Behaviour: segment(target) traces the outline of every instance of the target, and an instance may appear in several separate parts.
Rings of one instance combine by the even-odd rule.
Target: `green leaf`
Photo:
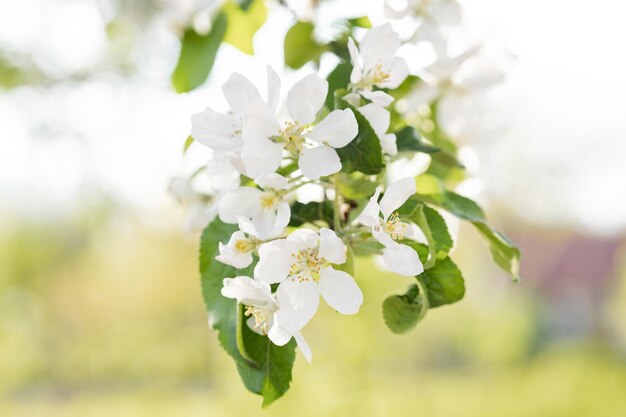
[[[291,381],[291,371],[295,355],[295,342],[293,341],[284,346],[276,346],[267,337],[258,335],[250,330],[244,322],[245,318],[238,308],[236,300],[221,296],[223,278],[242,275],[253,276],[253,266],[251,266],[241,271],[221,263],[214,259],[218,252],[218,243],[227,241],[232,233],[237,230],[237,226],[223,223],[219,219],[212,222],[204,231],[201,238],[200,255],[200,268],[203,294],[208,314],[210,326],[218,333],[218,340],[227,353],[234,359],[243,382],[249,390],[263,396],[263,404],[267,405],[285,393]]]
[[[383,303],[383,317],[386,324],[393,333],[400,334],[405,333],[414,328],[425,316],[429,307],[429,302],[428,298],[424,296],[425,292],[421,283],[418,278],[417,285],[410,286],[406,294],[402,295],[394,295],[387,298]]]
[[[325,105],[329,110],[333,110],[335,106],[335,98],[334,94],[336,90],[343,89],[347,88],[347,87],[350,82],[350,76],[352,69],[352,65],[346,62],[342,62],[336,66],[334,70],[327,76],[327,80],[329,85],[328,93],[326,99]]]
[[[372,24],[368,16],[360,16],[362,17],[358,17],[350,19],[348,21],[351,25],[368,29],[372,27]]]
[[[470,199],[445,189],[439,179],[429,174],[424,174],[416,178],[416,185],[418,194],[416,196],[417,199],[440,207],[462,219],[470,221],[485,221],[485,216],[483,210],[474,201]]]
[[[262,406],[266,407],[285,393],[289,388],[292,377],[292,369],[295,358],[295,351],[296,343],[293,339],[284,346],[278,346],[272,343],[268,337],[259,335],[251,330],[244,322],[241,327],[243,344],[248,355],[258,366],[250,366],[244,363],[237,363],[238,371],[247,389],[263,397]],[[241,319],[245,321],[245,316]]]
[[[490,228],[485,222],[473,222],[474,226],[478,229],[480,233],[486,240],[493,260],[499,267],[511,276],[514,281],[519,281],[520,277],[519,275],[520,261],[521,254],[519,248],[503,234]]]
[[[380,141],[370,124],[364,116],[353,107],[343,100],[336,97],[336,101],[342,109],[348,108],[352,110],[357,121],[359,130],[357,136],[346,146],[337,150],[341,160],[343,172],[353,172],[358,171],[370,175],[374,175],[380,173],[385,166],[383,159]]]
[[[450,252],[453,245],[453,241],[444,218],[435,210],[427,206],[423,206],[423,212],[428,224],[432,236],[434,241],[438,258]]]
[[[358,173],[354,173],[350,174],[346,173],[341,173],[340,175],[339,188],[340,194],[348,199],[357,200],[371,197],[374,193],[378,184],[376,178]]]
[[[433,267],[424,271],[419,277],[421,281],[426,288],[429,302],[429,308],[434,308],[459,301],[464,297],[465,291],[464,279],[461,272],[453,261],[449,257],[445,257],[437,262]]]
[[[181,93],[191,91],[205,82],[213,66],[217,52],[224,36],[227,25],[227,20],[224,13],[219,13],[214,20],[210,32],[205,35],[199,35],[192,29],[187,29],[183,36],[181,49],[177,64],[171,76],[171,80],[176,92]]]
[[[286,35],[284,43],[284,54],[285,64],[292,69],[298,69],[305,65],[308,61],[318,61],[321,54],[328,49],[327,47],[316,42],[313,36],[314,26],[312,22],[298,21],[290,28]]]
[[[258,29],[263,25],[267,18],[267,9],[264,0],[254,0],[249,3],[246,8],[237,4],[236,2],[231,0],[224,4],[222,10],[227,16],[228,25],[223,40],[245,53],[251,55],[254,53],[253,46],[253,38]]]
[[[323,203],[315,202],[311,202],[304,204],[296,201],[291,207],[291,219],[288,226],[294,227],[298,227],[305,223],[314,223],[320,221],[320,220],[325,222],[329,225],[333,225],[333,216],[334,210],[332,202],[328,201],[321,202]]]
[[[438,152],[439,148],[430,145],[422,141],[416,129],[410,126],[407,126],[395,133],[397,146],[399,152],[421,152],[430,154]]]
[[[188,149],[194,141],[193,137],[190,134],[185,141],[184,145],[183,146],[183,156],[187,151]]]

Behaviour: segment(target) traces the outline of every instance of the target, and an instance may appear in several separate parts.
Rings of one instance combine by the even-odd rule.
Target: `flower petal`
[[[279,313],[275,313],[274,316],[273,323],[267,335],[274,344],[278,346],[282,346],[289,342],[292,337],[292,333],[288,331],[279,325],[278,314]]]
[[[271,111],[275,114],[280,98],[280,89],[281,83],[279,77],[272,67],[267,66],[267,99],[268,105]]]
[[[314,74],[310,74],[301,80],[292,87],[288,93],[286,103],[288,112],[292,119],[299,124],[308,124],[313,122],[317,114],[322,107],[325,101],[328,89],[328,82]]]
[[[390,112],[380,105],[373,103],[369,103],[357,109],[368,121],[378,137],[381,138],[385,135],[389,127],[390,123]]]
[[[268,189],[281,190],[286,188],[288,184],[288,179],[276,173],[270,173],[260,177],[255,180],[256,183],[264,189]]]
[[[311,363],[312,359],[312,352],[308,344],[301,333],[301,332],[298,331],[293,333],[293,336],[296,341],[296,343],[298,347],[302,353],[308,363]]]
[[[254,270],[254,275],[256,279],[268,283],[277,283],[283,281],[288,275],[294,260],[292,254],[298,250],[295,244],[284,239],[280,239],[261,245],[258,251],[259,255],[259,260]]]
[[[350,36],[348,39],[348,48],[353,67],[350,78],[350,83],[357,83],[361,80],[363,71],[361,64],[360,59],[359,51],[353,39]]]
[[[223,151],[231,151],[240,149],[242,144],[241,138],[239,134],[241,127],[240,121],[231,115],[218,113],[207,107],[203,112],[195,114],[191,117],[192,128],[191,129],[191,136],[197,141],[214,150]]]
[[[244,76],[238,73],[233,73],[228,80],[222,87],[224,95],[230,106],[233,113],[237,116],[242,116],[250,104],[261,100],[260,95],[255,85]]]
[[[350,315],[358,312],[363,302],[363,296],[362,292],[350,274],[343,271],[339,271],[329,266],[321,269],[320,273],[319,288],[320,294],[329,305],[340,313]]]
[[[374,195],[370,199],[368,203],[363,210],[357,217],[355,221],[366,226],[372,227],[380,223],[380,219],[379,215],[380,211],[380,207],[378,203],[378,199],[380,195],[380,191],[376,190]]]
[[[284,144],[275,143],[267,139],[261,138],[251,139],[245,142],[241,152],[241,159],[246,168],[246,175],[252,178],[256,178],[273,172],[281,166]]]
[[[397,139],[395,134],[390,133],[383,135],[380,139],[383,152],[387,154],[392,156],[396,155],[398,151],[397,146]]]
[[[246,276],[240,276],[233,278],[225,278],[223,281],[223,286],[220,293],[225,297],[232,298],[245,305],[260,306],[266,305],[274,303],[271,293],[269,285],[258,281]]]
[[[359,47],[363,61],[364,73],[379,65],[385,66],[386,63],[391,62],[397,50],[400,46],[400,42],[399,35],[393,31],[389,22],[385,24],[369,29],[360,42]]]
[[[239,216],[251,218],[260,212],[261,208],[259,198],[261,191],[255,188],[249,187],[242,187],[228,192],[223,195],[219,202],[219,216],[222,221],[226,223],[236,224]]]
[[[321,257],[334,264],[342,264],[346,262],[347,256],[347,248],[341,239],[337,236],[335,232],[327,228],[321,228],[319,233],[320,235],[320,241],[319,254]]]
[[[393,248],[399,245],[396,241],[392,239],[390,235],[384,231],[380,224],[379,224],[372,227],[372,236],[380,243],[384,246],[388,248]]]
[[[296,278],[288,278],[280,284],[276,292],[276,298],[279,306],[279,310],[277,314],[280,325],[289,331],[294,332],[299,331],[314,315],[317,310],[319,303],[319,294],[318,285],[312,281],[299,282]]]
[[[373,103],[385,107],[389,106],[394,100],[392,96],[388,94],[383,91],[378,90],[376,91],[371,91],[363,90],[359,92],[362,96],[369,100]]]
[[[397,209],[405,203],[410,196],[416,193],[416,189],[415,180],[410,177],[406,177],[393,182],[387,188],[380,202],[380,208],[385,220]]]
[[[233,246],[229,245],[224,245],[220,242],[218,246],[220,254],[215,257],[215,259],[224,264],[232,266],[238,269],[245,268],[250,265],[253,261],[252,252],[240,252],[236,250]]]
[[[297,250],[316,247],[318,245],[320,238],[318,234],[313,231],[309,229],[297,229],[290,234],[287,238],[288,241],[293,242],[297,246]]]
[[[358,132],[358,124],[352,110],[348,109],[342,110],[337,109],[331,112],[306,135],[307,138],[320,142],[326,142],[331,146],[335,148],[340,148],[345,146],[351,142],[356,136]]]
[[[316,180],[323,176],[327,176],[340,171],[342,166],[338,155],[334,148],[322,145],[314,148],[304,148],[298,162],[304,176],[312,180]]]
[[[288,224],[290,219],[290,205],[286,202],[280,202],[275,209],[263,209],[251,220],[258,235],[261,240],[266,240],[275,238],[281,235],[283,231]]]
[[[407,245],[399,244],[395,246],[385,248],[383,252],[383,259],[387,267],[392,271],[400,275],[407,276],[415,276],[421,274],[424,270],[423,266],[415,250]]]
[[[391,64],[388,69],[389,74],[389,78],[383,82],[376,85],[383,88],[395,89],[406,79],[409,74],[409,69],[407,64],[404,59],[399,57],[395,57],[391,62]]]

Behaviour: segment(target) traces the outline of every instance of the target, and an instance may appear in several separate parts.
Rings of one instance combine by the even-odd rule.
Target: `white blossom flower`
[[[243,230],[238,230],[232,234],[227,244],[225,245],[220,242],[218,247],[219,251],[219,255],[214,258],[223,263],[239,269],[245,268],[251,264],[253,260],[252,254],[259,244],[257,237],[251,232],[249,238]]]
[[[441,45],[444,41],[442,33],[442,27],[455,25],[461,22],[461,7],[457,0],[408,0],[404,9],[395,9],[387,1],[385,4],[385,13],[387,17],[394,19],[400,19],[410,15],[419,18],[419,25],[412,37],[415,41],[426,41],[430,42],[435,46]]]
[[[290,119],[280,124],[273,108],[261,102],[257,102],[249,108],[244,118],[242,135],[243,141],[241,157],[249,176],[255,178],[273,172],[280,166],[284,149],[298,159],[298,164],[304,176],[310,179],[315,179],[338,172],[341,168],[341,163],[335,148],[342,148],[352,141],[358,133],[358,125],[351,110],[334,110],[318,123],[314,124],[316,116],[324,104],[328,89],[328,82],[311,73],[294,85],[288,93],[286,101],[286,106]]]
[[[375,103],[369,103],[364,106],[359,107],[357,110],[367,119],[380,141],[383,152],[389,155],[396,155],[398,151],[396,141],[396,135],[392,133],[387,133],[390,125],[390,112],[380,105]]]
[[[246,174],[245,167],[241,162],[240,155],[243,142],[241,137],[242,133],[242,120],[250,105],[263,102],[257,88],[245,77],[238,73],[233,73],[229,79],[223,86],[223,93],[231,109],[231,113],[219,113],[208,107],[202,112],[192,116],[191,120],[192,124],[191,135],[195,140],[210,148],[213,152],[213,156],[207,167],[207,173],[217,184],[224,178],[228,179],[228,184],[232,184],[236,178],[236,186],[239,186],[239,174]],[[268,65],[267,70],[267,106],[274,112],[278,103],[280,81],[277,74]]]
[[[415,250],[409,246],[397,242],[405,237],[411,230],[411,226],[401,221],[396,210],[406,202],[408,198],[416,192],[415,182],[413,178],[408,177],[393,182],[388,186],[382,199],[378,201],[381,192],[377,190],[356,220],[360,224],[371,227],[373,237],[385,247],[383,254],[383,260],[389,269],[398,274],[408,276],[415,276],[423,272],[423,266]]]
[[[347,248],[334,231],[323,227],[318,234],[308,229],[300,229],[293,232],[285,239],[276,240],[262,245],[259,249],[259,261],[255,268],[255,278],[267,283],[280,283],[276,293],[276,297],[281,307],[278,317],[282,326],[291,331],[298,331],[312,318],[318,308],[320,294],[330,306],[342,314],[357,314],[363,301],[362,292],[350,274],[333,268],[330,264],[344,264],[347,258]]]
[[[264,282],[259,281],[246,276],[239,276],[234,278],[224,278],[221,292],[224,297],[236,299],[240,303],[246,306],[245,314],[250,317],[246,322],[249,328],[255,332],[262,335],[267,335],[272,342],[279,346],[285,345],[293,337],[308,362],[311,362],[312,354],[308,345],[299,331],[293,332],[288,330],[283,326],[279,324],[279,313],[281,309],[275,297],[271,292],[270,285]]]
[[[263,188],[263,191],[253,187],[240,187],[223,195],[219,203],[219,215],[221,220],[226,223],[238,223],[240,216],[250,219],[258,238],[265,240],[278,237],[283,231],[289,222],[291,213],[289,204],[283,198],[287,191],[288,180],[277,173],[270,173],[257,179],[256,183]]]
[[[216,201],[218,200],[217,196],[213,196],[196,191],[192,186],[189,179],[181,177],[172,178],[168,187],[168,191],[177,199],[179,203],[186,206],[187,211],[183,226],[183,229],[188,232],[194,232],[203,230],[217,215],[218,209]]]
[[[386,107],[394,100],[391,96],[382,91],[372,91],[373,87],[384,88],[396,88],[405,80],[409,72],[406,61],[402,58],[394,56],[400,45],[399,35],[393,31],[390,24],[386,23],[368,30],[357,47],[353,39],[349,38],[348,47],[353,67],[350,79],[353,89],[368,100]]]

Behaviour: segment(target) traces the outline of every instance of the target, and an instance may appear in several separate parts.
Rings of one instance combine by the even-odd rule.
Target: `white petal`
[[[357,109],[368,121],[378,137],[380,138],[386,134],[390,124],[390,112],[380,105],[374,103],[370,103]]]
[[[392,30],[390,23],[386,23],[382,25],[368,30],[359,45],[360,52],[363,59],[363,66],[365,73],[379,64],[383,65],[391,61],[400,45],[399,35]]]
[[[396,155],[398,151],[397,146],[396,139],[397,139],[395,134],[384,134],[380,139],[383,152],[387,154],[392,156]]]
[[[353,39],[349,36],[348,43],[348,48],[352,63],[353,67],[350,78],[350,83],[358,83],[361,79],[363,70],[360,61],[360,57],[358,49]]]
[[[246,168],[246,175],[252,178],[256,178],[273,172],[281,166],[284,144],[275,143],[267,139],[261,138],[256,138],[245,141],[241,151],[241,159]]]
[[[319,288],[320,294],[329,305],[340,313],[349,315],[357,313],[363,302],[363,295],[360,289],[352,277],[346,272],[336,270],[329,266],[321,269],[320,273]]]
[[[410,196],[416,193],[416,189],[415,180],[411,177],[406,177],[393,182],[387,188],[380,202],[380,208],[385,220],[397,209],[405,203]]]
[[[249,218],[251,218],[257,214],[261,210],[259,198],[261,191],[255,188],[249,187],[240,187],[238,189],[225,193],[219,201],[219,216],[222,221],[226,223],[236,224],[240,215]]]
[[[282,190],[286,188],[288,184],[288,179],[276,173],[271,173],[260,177],[255,180],[256,183],[264,189]]]
[[[298,331],[293,333],[293,336],[296,341],[298,347],[309,364],[312,360],[312,352],[308,344],[301,333],[301,332]]]
[[[265,240],[269,239],[273,237],[272,235],[274,232],[277,219],[276,211],[273,209],[262,209],[252,218],[252,222],[257,232],[260,239]]]
[[[245,233],[253,236],[257,238],[259,238],[258,232],[255,227],[251,220],[243,216],[239,216],[237,220],[238,225],[240,230]]]
[[[224,297],[237,299],[242,304],[254,306],[260,306],[267,305],[274,302],[271,293],[269,285],[255,280],[246,276],[240,276],[233,278],[225,278],[223,281],[223,285],[221,293]]]
[[[272,238],[280,236],[289,223],[291,217],[291,213],[290,206],[287,202],[282,202],[278,204],[276,214],[276,221],[274,227],[274,229],[270,235],[270,238]]]
[[[347,248],[341,239],[337,236],[335,232],[327,228],[321,228],[319,233],[320,235],[320,243],[319,254],[321,257],[334,264],[342,264],[346,262],[347,256]]]
[[[288,241],[292,242],[297,246],[298,250],[315,247],[318,245],[320,238],[318,234],[313,231],[309,229],[297,229],[290,234],[287,239]]]
[[[294,260],[291,254],[298,251],[293,242],[290,242],[284,239],[280,239],[261,245],[259,249],[259,260],[254,271],[255,278],[266,283],[277,283],[283,281],[288,275]]]
[[[389,106],[394,100],[392,96],[388,94],[383,91],[378,90],[376,91],[371,91],[363,90],[359,92],[362,96],[369,100],[373,103],[385,107]]]
[[[434,9],[432,15],[433,19],[438,23],[444,25],[451,25],[458,24],[461,20],[461,9],[460,5],[457,1],[453,0],[446,0],[448,1],[439,2],[433,5]]]
[[[264,102],[257,102],[252,104],[251,104],[243,118],[242,131],[242,136],[244,143],[249,139],[260,138],[265,138],[265,139],[278,134],[280,130],[280,126],[274,114]]]
[[[396,57],[391,61],[391,65],[388,69],[389,73],[389,78],[385,81],[376,85],[382,88],[387,88],[394,89],[398,87],[407,77],[409,73],[409,69],[406,61],[402,58]]]
[[[316,180],[323,176],[327,176],[340,171],[342,166],[338,155],[334,148],[326,146],[319,146],[315,148],[304,148],[299,159],[299,166],[304,176],[312,180]]]
[[[308,138],[320,142],[326,142],[331,146],[335,148],[340,148],[345,146],[355,138],[358,132],[358,124],[352,110],[348,109],[342,110],[337,109],[331,112],[305,136]]]
[[[191,118],[192,127],[191,130],[191,136],[199,142],[215,150],[224,151],[229,151],[238,150],[242,144],[241,138],[239,132],[241,128],[240,121],[231,115],[218,113],[207,107],[202,113],[194,114]]]
[[[271,111],[275,114],[280,98],[280,87],[281,83],[279,77],[272,67],[267,66],[267,95],[268,105]]]
[[[228,80],[223,86],[223,93],[233,112],[237,116],[242,116],[250,104],[260,101],[261,98],[257,89],[246,77],[238,73],[233,73]]]
[[[420,274],[424,271],[423,266],[415,250],[407,245],[399,244],[397,246],[385,248],[383,252],[383,259],[387,267],[392,271],[400,275],[409,276],[415,276]]]
[[[205,173],[211,182],[212,187],[217,190],[230,190],[238,188],[240,184],[240,173],[233,164],[234,157],[227,153],[218,152],[214,152],[205,169]]]
[[[372,232],[371,230],[372,235],[376,240],[387,248],[394,248],[400,244],[391,238],[391,236],[384,231],[380,224],[372,227]]]
[[[317,310],[319,303],[319,296],[318,285],[312,281],[300,282],[293,278],[288,278],[279,285],[276,294],[276,298],[279,306],[278,317],[281,326],[289,331],[294,332],[299,331],[314,315]]]
[[[288,331],[279,325],[278,314],[279,313],[275,313],[274,316],[273,323],[268,333],[269,338],[275,345],[282,346],[289,342],[292,337],[292,333]]]
[[[421,83],[409,96],[409,101],[411,102],[412,106],[417,107],[422,104],[431,104],[434,100],[440,93],[439,87],[433,84]]]
[[[328,89],[328,82],[314,74],[310,74],[294,85],[290,90],[287,96],[287,110],[292,119],[299,124],[308,124],[313,122],[317,114],[324,104]]]
[[[220,242],[218,247],[219,249],[219,255],[214,258],[224,264],[232,266],[238,269],[242,269],[248,267],[252,263],[253,259],[251,252],[245,252],[245,253],[237,251],[233,246],[228,245],[224,245]]]
[[[380,224],[379,212],[380,214],[380,207],[378,203],[378,199],[380,195],[380,191],[376,190],[374,195],[370,199],[368,203],[363,210],[355,220],[358,223],[371,227]]]

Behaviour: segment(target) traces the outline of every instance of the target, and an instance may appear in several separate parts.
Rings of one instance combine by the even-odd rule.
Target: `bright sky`
[[[626,119],[620,94],[626,92],[626,60],[621,43],[626,37],[626,26],[622,23],[626,4],[610,0],[592,2],[556,0],[463,0],[468,28],[475,39],[485,40],[502,56],[508,50],[515,58],[507,82],[479,104],[487,110],[488,118],[467,131],[466,141],[474,150],[480,164],[474,169],[485,185],[485,196],[528,220],[545,224],[580,225],[603,234],[626,227],[626,165],[621,161],[626,153]],[[177,53],[177,42],[165,23],[147,31],[144,48],[139,52],[140,74],[129,79],[107,72],[86,82],[65,83],[52,87],[21,88],[0,93],[0,205],[17,206],[37,213],[74,204],[86,185],[97,185],[122,200],[141,207],[161,206],[171,199],[164,193],[170,177],[181,172],[180,147],[189,130],[189,116],[208,105],[224,106],[220,87],[235,67],[264,89],[265,63],[278,67],[282,64],[282,44],[274,41],[288,29],[289,13],[275,12],[255,40],[257,57],[247,57],[229,47],[223,47],[209,84],[187,95],[175,95],[166,84]],[[33,55],[37,63],[59,77],[98,65],[106,51],[104,22],[94,0],[0,0],[0,44]],[[341,13],[341,5],[323,11],[327,16]],[[371,0],[361,7],[373,11],[379,3]],[[292,84],[299,74],[287,74],[285,84]],[[350,7],[355,3],[339,2]]]

